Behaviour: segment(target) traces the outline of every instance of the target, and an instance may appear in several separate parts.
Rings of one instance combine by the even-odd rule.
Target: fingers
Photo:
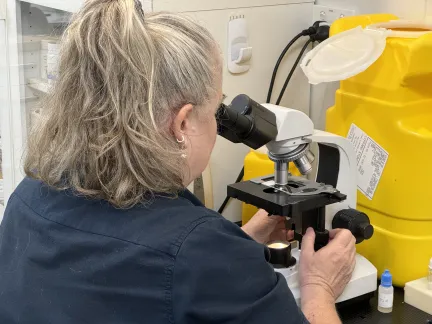
[[[329,233],[330,239],[334,239],[338,233],[339,233],[343,230],[341,229],[333,229],[329,231]]]
[[[287,231],[284,229],[277,229],[270,235],[269,240],[272,241],[283,241],[283,242],[287,241]]]
[[[286,232],[287,241],[290,241],[294,239],[294,231],[290,230]]]
[[[349,273],[351,276],[354,271],[356,266],[356,260],[355,253],[351,258],[350,256],[349,263]]]
[[[270,216],[269,218],[273,219],[273,220],[277,221],[277,223],[276,228],[281,229],[286,229],[285,217],[284,219],[284,217],[276,216]]]
[[[278,228],[280,229],[276,229],[271,235],[269,239],[271,240],[269,241],[287,241],[287,242],[291,241],[294,237],[294,233],[293,231],[289,231],[284,228]]]
[[[315,233],[313,229],[312,228],[308,228],[304,236],[303,237],[301,245],[302,245],[302,253],[311,254],[312,254],[316,251],[314,249],[315,237]]]
[[[269,216],[269,212],[268,214],[265,210],[261,209],[253,216],[253,218],[257,218],[261,219],[266,218]]]
[[[281,223],[285,221],[285,217],[274,215],[270,215],[269,213],[262,209],[261,209],[254,215],[253,219],[254,219],[257,221],[262,221],[268,223],[274,223],[276,224]]]
[[[352,239],[350,243],[350,244],[354,249],[355,251],[356,241],[357,241],[355,237],[353,236],[352,235]]]
[[[337,228],[333,229],[329,231],[330,237],[332,239],[333,239],[341,232],[345,230],[345,229],[340,228]]]
[[[329,232],[331,241],[330,241],[329,245],[331,244],[335,244],[343,246],[347,246],[351,244],[354,237],[351,232],[351,231],[344,229],[336,229],[334,230],[330,230]]]
[[[351,240],[351,246],[348,247],[349,254],[347,258],[348,260],[350,275],[354,271],[356,264],[356,251],[355,244],[355,240],[354,238],[352,242]]]

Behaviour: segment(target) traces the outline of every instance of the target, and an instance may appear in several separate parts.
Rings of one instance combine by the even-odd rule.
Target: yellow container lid
[[[355,76],[367,69],[380,58],[386,48],[387,38],[418,38],[430,33],[432,33],[432,25],[430,25],[419,22],[399,20],[390,20],[392,21],[371,24],[365,27],[359,26],[337,34],[323,42],[316,47],[305,56],[300,65],[311,84],[317,84],[327,82],[342,81]]]

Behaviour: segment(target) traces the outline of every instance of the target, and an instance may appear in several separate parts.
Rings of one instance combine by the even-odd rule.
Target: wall
[[[225,0],[221,1],[181,0],[153,0],[153,7],[154,11],[165,10],[174,10],[186,12],[208,28],[219,43],[224,60],[227,54],[227,29],[230,16],[235,13],[245,15],[247,20],[250,39],[250,44],[253,48],[253,54],[250,71],[242,75],[233,75],[228,72],[225,63],[223,88],[228,102],[235,96],[242,93],[247,94],[260,103],[265,101],[272,71],[279,55],[288,42],[298,33],[309,26],[312,18],[312,0]],[[226,195],[226,186],[235,181],[242,167],[244,158],[249,149],[243,145],[230,143],[222,138],[218,138],[211,160],[211,167],[215,209],[219,208]],[[310,87],[302,72],[298,70],[294,76],[282,103],[285,106],[299,109],[307,113],[310,106]],[[306,40],[302,40],[287,57],[282,66],[276,84],[274,98],[278,95],[282,85],[298,53],[299,49]],[[241,206],[237,201],[232,201],[223,215],[231,220],[241,220]]]
[[[152,9],[153,5],[152,0],[141,0],[141,1],[143,4],[143,8],[145,12],[149,12],[152,11],[153,7]]]
[[[391,13],[405,19],[423,19],[425,15],[425,8],[427,4],[428,0],[317,0],[316,3],[322,5],[334,6],[340,8],[355,9],[359,13],[377,13],[375,12]]]
[[[420,20],[432,18],[432,0],[317,0],[316,3],[320,5],[333,6],[337,8],[355,9],[357,14],[380,13],[392,13],[404,19]],[[311,117],[315,124],[316,128],[325,129],[325,117],[326,109],[334,104],[334,98],[335,92],[339,87],[339,83],[329,83],[311,87]]]

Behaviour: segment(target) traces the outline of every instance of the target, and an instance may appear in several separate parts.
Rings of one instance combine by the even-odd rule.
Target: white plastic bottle
[[[378,290],[378,311],[382,312],[383,313],[391,313],[393,309],[394,291],[394,289],[392,285],[392,276],[389,270],[385,270],[381,278],[381,283]]]
[[[48,63],[47,59],[48,55],[48,43],[51,41],[43,39],[42,41],[41,39],[41,48],[40,57],[41,61],[40,65],[41,71],[41,77],[43,80],[47,80],[48,79],[47,74],[47,69]]]
[[[431,290],[432,290],[432,257],[429,264],[428,279],[428,289]]]
[[[58,43],[48,43],[47,62],[47,73],[48,83],[52,85],[53,84],[54,84],[58,76],[58,62],[60,47]]]

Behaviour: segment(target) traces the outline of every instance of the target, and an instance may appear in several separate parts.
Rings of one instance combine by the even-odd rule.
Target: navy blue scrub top
[[[68,191],[56,191],[41,182],[27,178],[18,187],[9,201],[0,230],[0,324],[70,324],[87,323],[91,324],[174,323],[183,324],[206,323],[307,323],[297,305],[283,277],[276,273],[267,261],[268,253],[265,247],[255,242],[237,226],[216,213],[207,209],[189,192],[184,192],[177,199],[157,197],[149,207],[138,206],[128,210],[117,209],[106,202],[77,196]]]

